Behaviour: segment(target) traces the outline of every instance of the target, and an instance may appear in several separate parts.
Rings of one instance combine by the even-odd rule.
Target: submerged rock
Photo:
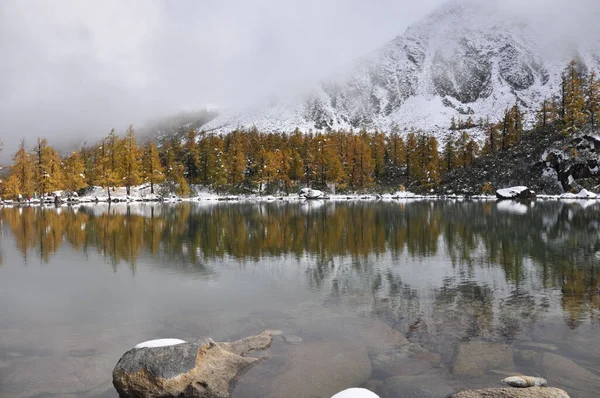
[[[452,372],[457,375],[480,375],[492,369],[505,369],[509,370],[514,367],[512,347],[507,344],[478,340],[459,344],[458,350],[453,367]]]
[[[242,396],[259,396],[265,398],[280,398],[284,397],[303,398],[329,397],[347,388],[360,386],[368,380],[372,372],[371,363],[364,345],[335,340],[309,341],[305,340],[299,345],[284,345],[280,347],[281,353],[272,357],[268,364],[252,370],[238,385],[238,390]]]
[[[466,390],[449,395],[448,398],[569,398],[569,395],[563,390],[556,388],[533,387],[524,389],[514,388],[492,388],[486,389]]]
[[[571,360],[555,353],[546,352],[541,355],[541,368],[544,375],[546,377],[554,383],[568,389],[570,391],[577,392],[583,396],[598,396],[598,386],[600,386],[600,377]]]
[[[543,378],[528,376],[513,376],[505,378],[501,381],[506,384],[512,387],[524,388],[533,387],[547,387],[547,380]]]
[[[402,375],[391,377],[385,380],[383,384],[377,389],[377,393],[383,398],[395,398],[399,397],[406,398],[435,398],[444,397],[457,390],[451,386],[451,381],[443,374],[436,372],[417,376],[406,376]]]
[[[177,343],[168,345],[158,344],[154,341],[142,343],[142,348],[135,348],[125,353],[113,370],[113,384],[121,398],[165,398],[174,397],[225,398],[229,397],[235,381],[246,371],[261,359],[243,356],[251,351],[266,349],[271,345],[273,335],[280,333],[276,331],[265,331],[260,334],[234,342],[217,343],[209,339],[202,341]]]

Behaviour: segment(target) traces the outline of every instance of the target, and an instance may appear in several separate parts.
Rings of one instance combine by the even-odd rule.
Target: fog
[[[330,71],[380,47],[441,4],[445,0],[378,0],[370,3],[360,0],[178,0],[2,0],[0,4],[0,138],[6,144],[0,159],[5,160],[13,152],[21,138],[32,144],[37,136],[46,137],[59,146],[80,144],[87,140],[93,141],[114,127],[121,132],[131,123],[138,126],[151,119],[204,107],[239,107],[281,90],[296,90],[327,75]],[[594,35],[599,6],[595,0],[542,0],[518,1],[485,0],[520,17],[525,15],[553,37]]]

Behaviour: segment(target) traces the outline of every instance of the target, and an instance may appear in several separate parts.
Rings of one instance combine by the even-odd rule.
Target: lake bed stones
[[[448,398],[569,398],[569,395],[561,389],[548,387],[533,387],[529,388],[490,388],[484,389],[466,390],[449,395]]]

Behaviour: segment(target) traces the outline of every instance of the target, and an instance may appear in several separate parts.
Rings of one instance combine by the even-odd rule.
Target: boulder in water
[[[237,379],[261,359],[244,356],[250,351],[266,349],[271,345],[273,336],[280,333],[276,331],[265,331],[260,334],[234,342],[217,343],[211,339],[193,342],[179,342],[182,340],[170,339],[156,340],[140,344],[141,348],[135,348],[125,353],[118,362],[113,371],[113,384],[121,398],[168,398],[173,397],[228,398]]]

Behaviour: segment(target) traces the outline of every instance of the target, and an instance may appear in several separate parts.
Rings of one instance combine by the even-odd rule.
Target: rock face
[[[168,398],[172,397],[223,398],[229,397],[235,381],[246,371],[261,359],[243,356],[251,351],[266,349],[271,345],[273,335],[279,333],[275,331],[265,331],[258,335],[234,342],[217,343],[209,339],[204,341],[188,342],[167,346],[135,348],[125,353],[113,370],[113,384],[121,398]]]
[[[334,72],[332,77],[291,99],[283,98],[237,112],[225,113],[202,128],[207,130],[230,131],[240,126],[248,128],[255,126],[261,131],[293,131],[297,126],[301,131],[358,128],[377,129],[388,132],[395,126],[446,134],[452,117],[466,119],[470,116],[474,119],[489,117],[493,120],[500,120],[505,109],[517,103],[527,109],[537,108],[541,99],[560,91],[560,74],[568,61],[546,57],[540,49],[548,44],[546,36],[528,27],[527,20],[494,6],[495,2],[466,0],[456,0],[448,2],[377,51],[340,70]],[[583,49],[578,56],[588,69],[597,69],[598,62],[594,51]]]
[[[467,390],[452,394],[447,398],[569,398],[569,395],[565,391],[555,388],[532,387],[523,389],[513,388],[493,388],[487,389]]]
[[[452,372],[457,375],[480,375],[489,370],[496,369],[512,369],[514,366],[512,349],[510,345],[480,340],[463,343],[459,345]]]
[[[516,187],[507,188],[503,189],[499,189],[496,193],[497,199],[518,199],[522,200],[531,199],[536,199],[536,193],[528,188],[524,186],[518,186]]]

